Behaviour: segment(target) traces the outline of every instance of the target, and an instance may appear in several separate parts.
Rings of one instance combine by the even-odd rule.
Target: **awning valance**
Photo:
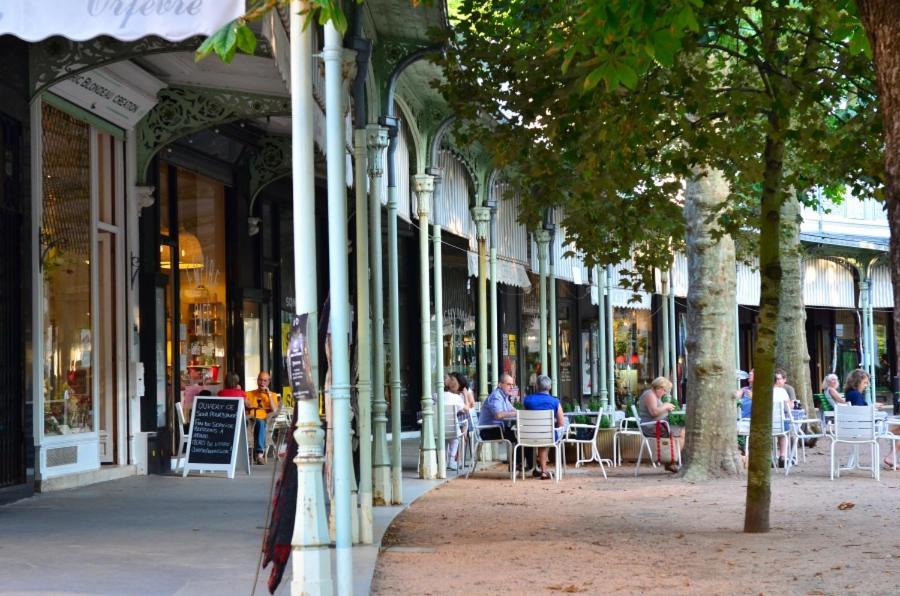
[[[527,272],[524,265],[516,262],[498,259],[496,267],[497,273],[497,282],[501,284],[527,289],[532,287]],[[478,277],[478,254],[468,250],[468,270],[469,276]],[[490,271],[488,267],[488,280],[490,277]]]
[[[14,0],[3,2],[0,6],[0,34],[10,34],[32,43],[57,34],[77,42],[105,35],[128,42],[150,35],[161,37],[170,41],[178,41],[196,35],[210,35],[230,21],[242,15],[245,9],[245,0],[40,0]]]

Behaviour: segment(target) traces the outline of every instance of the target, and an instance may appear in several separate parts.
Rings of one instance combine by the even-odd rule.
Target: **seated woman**
[[[566,425],[565,417],[559,399],[551,395],[552,381],[547,375],[538,375],[536,381],[536,392],[525,397],[523,401],[524,410],[550,410],[554,412],[555,427],[562,430]],[[551,479],[547,467],[549,447],[538,447],[537,452],[538,459],[533,475],[542,479]],[[556,429],[554,437],[558,440],[560,431]]]
[[[665,469],[674,473],[680,469],[675,461],[674,454],[675,449],[681,450],[683,430],[681,427],[674,427],[667,425],[659,425],[643,424],[648,422],[666,420],[669,413],[677,409],[674,404],[660,402],[662,396],[670,392],[673,384],[665,377],[658,377],[652,381],[650,388],[640,396],[638,403],[638,413],[640,418],[642,433],[648,437],[669,438],[673,447],[672,451],[673,457],[671,462],[665,465]]]
[[[451,372],[445,376],[444,382],[445,388],[443,396],[445,406],[450,405],[457,407],[457,422],[464,436],[468,429],[468,411],[471,409],[464,396],[464,392],[463,388],[466,382],[466,378],[458,372]],[[447,468],[455,472],[458,468],[458,463],[457,459],[459,444],[459,439],[455,437],[447,440]]]
[[[865,394],[869,384],[869,376],[863,369],[855,369],[849,374],[846,381],[844,398],[846,403],[855,406],[866,406],[868,403]]]
[[[825,398],[835,404],[842,404],[846,403],[845,398],[838,392],[839,380],[837,375],[833,373],[830,373],[823,379],[821,391],[824,394]]]

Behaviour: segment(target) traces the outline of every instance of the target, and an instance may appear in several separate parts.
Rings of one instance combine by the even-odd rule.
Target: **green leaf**
[[[869,40],[863,27],[861,26],[856,28],[849,41],[849,49],[852,55],[858,55],[863,52],[867,58],[872,59],[873,57],[872,50],[869,44]]]
[[[630,66],[622,62],[616,71],[619,79],[624,86],[632,90],[637,86],[638,78],[637,72]]]
[[[564,60],[562,66],[562,73],[565,74],[568,70],[573,59],[574,59],[576,52],[576,48],[573,46],[568,49],[565,54]]]
[[[228,23],[206,39],[195,52],[195,62],[198,62],[208,56],[214,51],[218,52],[217,47],[220,46],[229,28],[231,27],[232,23]]]
[[[584,81],[583,88],[584,91],[589,91],[596,87],[601,81],[607,80],[608,67],[605,65],[599,66],[601,67],[596,68],[588,74]]]
[[[687,29],[694,32],[698,32],[700,28],[693,10],[689,6],[685,6],[673,19],[673,25],[680,30]]]
[[[226,31],[224,35],[215,46],[215,51],[222,61],[229,64],[233,59],[237,46],[236,24],[233,23]]]
[[[244,23],[237,28],[236,37],[237,35],[237,46],[240,51],[251,55],[255,52],[257,41],[256,37],[252,30]]]

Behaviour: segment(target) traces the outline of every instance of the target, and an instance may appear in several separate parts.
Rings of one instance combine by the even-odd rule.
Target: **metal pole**
[[[296,313],[307,315],[307,335],[311,360],[315,369],[316,355],[318,304],[316,277],[315,178],[313,128],[314,99],[312,89],[312,29],[303,27],[301,11],[308,11],[308,1],[292,0],[290,10],[291,99],[292,105],[292,214]],[[324,451],[324,436],[318,413],[318,404],[316,398],[297,402],[297,425],[294,434],[299,449],[296,457],[298,489],[296,507],[296,519],[292,540],[292,556],[293,576],[291,584],[291,594],[332,594],[334,589],[331,576],[330,541],[325,510],[325,495],[323,477]],[[318,395],[318,376],[313,372],[310,380],[313,386],[313,397]]]
[[[534,232],[535,241],[537,245],[539,265],[539,337],[540,343],[539,350],[540,358],[541,374],[548,375],[547,324],[547,258],[549,239],[549,232],[543,228]]]
[[[446,478],[447,463],[446,458],[443,382],[444,376],[442,290],[442,255],[440,215],[441,211],[442,173],[439,168],[429,168],[428,172],[433,176],[434,182],[433,204],[434,202],[433,231],[434,294],[434,309],[435,313],[434,326],[436,366],[434,384],[434,389],[437,396],[437,408],[436,433],[438,478]]]
[[[422,373],[422,395],[421,399],[422,417],[422,427],[420,439],[419,477],[426,479],[437,479],[437,459],[435,451],[434,418],[432,392],[430,284],[428,221],[431,201],[434,188],[433,176],[425,174],[413,175],[413,187],[418,200],[420,275],[420,305],[422,345],[421,361]]]
[[[606,285],[607,295],[606,299],[607,347],[607,357],[608,375],[607,380],[610,403],[615,404],[615,376],[614,361],[615,357],[614,344],[614,322],[612,282],[613,277],[612,272],[612,265],[608,265],[606,271]]]
[[[673,384],[672,397],[677,403],[679,398],[677,356],[677,337],[676,332],[677,328],[676,321],[677,323],[675,304],[675,290],[673,280],[672,271],[668,272],[669,285],[668,292],[669,327],[670,341],[670,363],[671,379]]]
[[[552,392],[553,396],[559,396],[558,387],[558,361],[559,357],[558,340],[558,331],[556,293],[555,260],[557,245],[556,230],[555,226],[550,229],[551,239],[549,245],[548,255],[549,269],[549,285],[550,343],[550,358],[551,370]]]
[[[739,321],[740,306],[736,301],[734,311],[735,357],[735,366],[736,370],[741,370],[740,347],[740,319]],[[737,389],[741,389],[741,380],[736,380]]]
[[[491,381],[491,391],[499,385],[499,366],[498,313],[497,260],[497,245],[498,241],[497,218],[497,202],[489,200],[490,217],[490,339],[491,355],[490,359]]]
[[[369,152],[368,171],[371,180],[369,217],[371,266],[372,325],[373,332],[372,343],[373,372],[372,376],[373,392],[373,500],[376,505],[387,505],[392,502],[391,465],[386,436],[387,430],[387,403],[385,398],[384,306],[382,243],[381,233],[382,185],[384,150],[388,144],[387,128],[373,124],[366,127],[367,147]]]
[[[399,314],[399,273],[398,250],[398,191],[395,176],[396,168],[388,165],[388,203],[387,207],[388,227],[389,308],[391,391],[391,407],[392,503],[402,504],[402,447],[401,424],[402,408],[400,363]],[[389,130],[390,141],[388,151],[390,161],[396,159],[396,151],[398,128],[392,126]]]
[[[354,163],[356,252],[357,323],[358,345],[357,353],[358,365],[357,391],[358,395],[358,424],[360,475],[359,489],[360,509],[360,541],[364,544],[371,544],[373,540],[372,450],[371,335],[369,284],[369,240],[368,233],[367,160],[366,132],[364,128],[354,130]]]
[[[351,495],[350,386],[349,343],[349,283],[347,256],[347,207],[345,161],[343,62],[344,53],[341,34],[334,26],[332,21],[324,25],[324,48],[322,53],[325,66],[328,221],[329,275],[331,304],[330,315],[332,358],[332,381],[331,390],[334,436],[334,487],[336,574],[337,592],[342,595],[353,593]]]
[[[868,322],[869,283],[865,275],[866,272],[860,268],[861,278],[859,284],[860,296],[861,324],[861,330],[863,350],[862,359],[862,367],[868,374],[869,370],[869,362],[871,358],[870,347],[870,336]],[[872,404],[872,395],[871,391],[872,385],[872,380],[870,377],[867,392],[867,400]]]
[[[606,339],[607,334],[605,304],[607,300],[606,281],[606,273],[605,268],[597,267],[598,299],[598,357],[599,393],[601,400],[609,398],[607,383],[607,360],[609,357],[607,350]]]
[[[660,336],[662,352],[662,356],[659,369],[660,376],[668,377],[668,373],[670,365],[669,343],[670,339],[669,328],[669,310],[668,297],[669,291],[668,276],[668,272],[661,272],[661,325],[661,332]]]
[[[473,207],[472,212],[473,219],[476,223],[478,247],[478,303],[479,307],[478,318],[478,362],[477,373],[479,385],[479,401],[485,401],[488,395],[488,360],[487,356],[488,334],[487,281],[487,238],[489,230],[490,214],[488,207]]]

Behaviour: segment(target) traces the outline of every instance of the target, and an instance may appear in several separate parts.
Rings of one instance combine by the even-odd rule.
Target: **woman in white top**
[[[784,423],[784,430],[789,430],[791,423],[791,401],[787,392],[784,388],[786,381],[786,372],[780,368],[775,370],[775,381],[773,389],[773,414],[776,409],[780,408],[783,413]],[[779,439],[779,452],[778,467],[783,469],[788,453],[788,442],[787,437],[781,436]]]
[[[445,390],[443,395],[445,406],[449,405],[458,407],[458,421],[464,435],[467,430],[467,413],[470,408],[467,402],[460,384],[460,377],[459,373],[451,372],[445,376],[444,382]],[[459,444],[459,439],[455,437],[447,439],[447,465],[449,469],[454,471],[458,469],[457,457]],[[459,416],[460,411],[464,416]]]
[[[831,372],[830,374],[826,375],[822,383],[822,392],[825,396],[828,399],[835,404],[843,404],[847,402],[839,392],[839,379],[837,375]]]

